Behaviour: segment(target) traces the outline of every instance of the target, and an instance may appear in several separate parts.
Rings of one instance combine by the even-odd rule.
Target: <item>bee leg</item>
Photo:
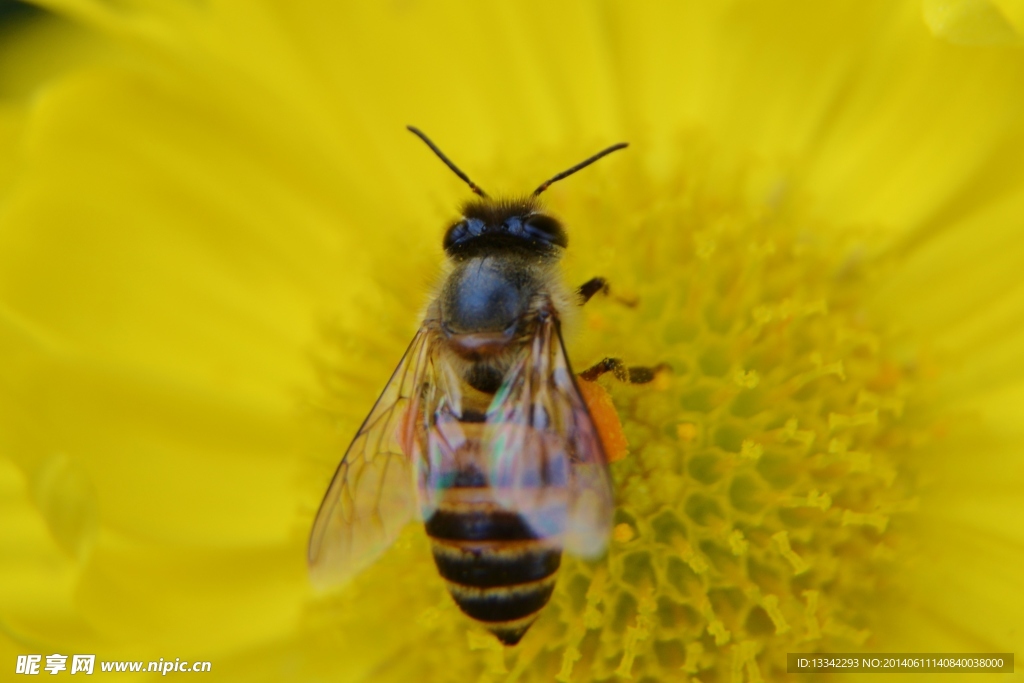
[[[621,359],[613,358],[606,358],[579,374],[581,378],[588,381],[595,381],[602,375],[610,372],[621,381],[636,384],[644,384],[653,381],[659,373],[672,370],[668,364],[662,363],[652,367],[637,366],[629,367],[625,366]]]
[[[635,298],[632,299],[611,294],[610,287],[606,279],[602,277],[594,277],[586,282],[578,288],[577,294],[580,305],[584,305],[594,296],[599,293],[605,296],[610,296],[616,301],[628,307],[632,308],[637,306],[638,302]]]
[[[577,289],[577,294],[580,305],[584,305],[596,294],[600,292],[605,295],[609,295],[609,286],[606,279],[602,277],[594,277],[586,282]]]

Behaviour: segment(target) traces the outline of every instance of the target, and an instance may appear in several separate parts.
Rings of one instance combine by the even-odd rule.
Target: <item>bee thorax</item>
[[[440,301],[443,327],[452,335],[474,335],[480,333],[512,332],[517,322],[528,310],[530,302],[537,288],[537,282],[514,256],[489,256],[469,259],[459,263],[446,282]]]

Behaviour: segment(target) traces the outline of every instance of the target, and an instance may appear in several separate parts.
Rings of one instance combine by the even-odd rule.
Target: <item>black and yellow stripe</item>
[[[549,601],[555,585],[562,554],[559,539],[542,537],[517,511],[500,505],[498,501],[516,498],[515,492],[495,488],[486,473],[491,467],[488,450],[483,447],[489,428],[484,414],[493,397],[464,386],[462,415],[453,434],[438,434],[438,441],[458,444],[443,473],[447,483],[443,490],[435,492],[436,508],[425,523],[436,566],[455,602],[464,613],[481,624],[506,645],[517,644]],[[538,495],[522,505],[539,506],[519,511],[541,520],[557,520],[564,512],[564,483],[537,481]],[[511,454],[527,458],[542,454]],[[444,430],[453,428],[450,421]]]
[[[452,488],[446,492],[438,509],[426,524],[436,565],[456,603],[465,614],[479,622],[507,645],[517,644],[550,598],[554,588],[561,557],[561,549],[550,541],[538,537],[518,514],[500,508],[493,501],[494,491],[481,487]]]

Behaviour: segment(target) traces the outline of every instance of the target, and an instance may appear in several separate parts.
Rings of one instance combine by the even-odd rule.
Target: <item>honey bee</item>
[[[365,566],[392,543],[409,520],[423,519],[438,571],[459,608],[509,646],[517,644],[551,598],[563,550],[588,559],[605,553],[612,521],[613,497],[604,448],[568,359],[560,325],[568,309],[609,288],[604,278],[594,278],[573,293],[559,279],[559,262],[568,240],[560,221],[542,210],[537,197],[551,184],[628,145],[613,145],[543,183],[527,198],[493,200],[449,160],[419,129],[409,127],[479,197],[464,205],[461,218],[447,229],[443,243],[450,271],[400,363],[339,464],[316,517],[309,542],[308,560],[315,583],[341,581]],[[644,382],[653,378],[654,369],[625,367],[616,359],[605,359],[581,375],[588,381],[609,370],[627,381]]]

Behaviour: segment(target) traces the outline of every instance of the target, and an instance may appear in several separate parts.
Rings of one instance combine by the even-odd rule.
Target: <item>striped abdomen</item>
[[[518,514],[502,509],[495,503],[493,490],[482,486],[457,486],[444,491],[437,509],[425,525],[437,567],[450,593],[462,611],[479,622],[505,644],[514,645],[519,641],[549,600],[554,587],[561,558],[561,548],[553,542],[539,538]]]

